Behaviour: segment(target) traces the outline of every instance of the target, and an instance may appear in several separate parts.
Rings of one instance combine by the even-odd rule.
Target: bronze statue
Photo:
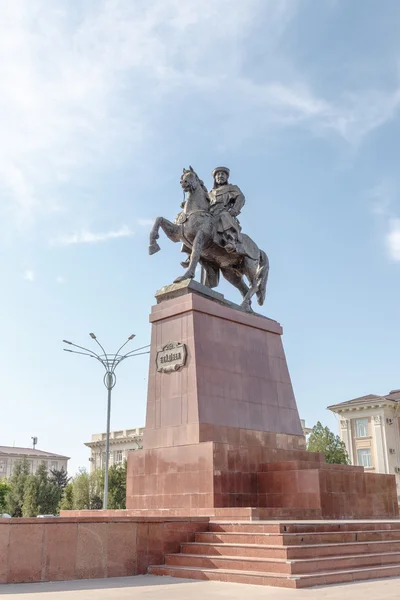
[[[188,170],[184,169],[181,178],[181,186],[187,194],[186,200],[182,205],[183,210],[177,215],[174,223],[160,216],[156,219],[150,234],[149,254],[154,254],[160,250],[157,241],[160,227],[171,241],[183,243],[182,251],[190,255],[187,261],[180,263],[188,270],[181,276],[176,278],[175,282],[195,277],[196,266],[200,263],[204,269],[202,283],[211,288],[218,286],[220,273],[241,292],[243,299],[241,306],[244,310],[251,312],[251,299],[255,293],[260,306],[264,302],[269,269],[268,257],[249,236],[242,234],[240,224],[237,218],[245,202],[245,198],[238,186],[228,183],[229,171],[226,167],[218,167],[213,171],[214,185],[210,193],[191,166]],[[243,281],[243,276],[247,277],[250,287]]]
[[[213,170],[212,174],[214,181],[214,187],[209,191],[210,205],[210,210],[215,218],[216,225],[215,234],[215,242],[219,245],[224,247],[228,253],[237,250],[240,252],[241,236],[241,227],[237,217],[245,203],[245,198],[238,186],[229,184],[228,180],[230,171],[227,167],[218,167]],[[185,243],[182,247],[182,252],[189,254],[189,258],[180,264],[186,268],[189,266],[191,250]]]

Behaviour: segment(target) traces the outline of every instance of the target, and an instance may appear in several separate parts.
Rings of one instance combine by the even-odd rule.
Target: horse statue
[[[239,290],[243,298],[241,308],[248,312],[252,312],[251,303],[252,297],[256,294],[259,306],[264,304],[269,268],[269,262],[266,253],[258,247],[249,236],[241,233],[241,240],[240,249],[224,243],[218,237],[216,230],[217,219],[213,213],[207,189],[191,166],[188,170],[184,169],[181,178],[181,187],[187,195],[182,210],[177,216],[174,223],[162,217],[157,217],[150,233],[149,255],[159,252],[160,247],[156,240],[159,238],[159,230],[162,229],[168,238],[174,242],[181,242],[191,250],[189,265],[185,273],[174,280],[175,283],[194,278],[196,269],[199,263],[204,268],[202,283],[211,288],[217,287],[221,271],[225,279]],[[248,279],[249,285],[245,283],[244,276]]]

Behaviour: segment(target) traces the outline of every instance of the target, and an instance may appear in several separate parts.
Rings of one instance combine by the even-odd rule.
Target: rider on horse
[[[241,252],[242,241],[241,234],[241,227],[237,217],[245,203],[245,198],[239,187],[228,182],[230,171],[227,167],[218,167],[213,170],[212,174],[214,181],[214,187],[209,191],[210,205],[210,211],[215,217],[217,221],[216,226],[215,242],[220,246],[224,247],[228,253],[236,251]],[[181,251],[189,254],[189,258],[180,264],[184,267],[188,268],[191,249],[184,244]]]

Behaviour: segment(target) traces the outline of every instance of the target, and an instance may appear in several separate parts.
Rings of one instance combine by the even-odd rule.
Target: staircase
[[[387,577],[400,576],[400,521],[358,521],[261,522],[210,522],[209,531],[195,534],[195,542],[181,544],[181,553],[165,555],[165,565],[149,567],[149,574],[193,579],[212,580],[293,588],[301,588]]]

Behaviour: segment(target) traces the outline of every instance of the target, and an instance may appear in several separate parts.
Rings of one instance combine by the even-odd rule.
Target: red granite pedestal
[[[151,313],[152,333],[146,423],[143,450],[131,452],[128,461],[127,490],[127,509],[138,514],[178,514],[219,516],[226,510],[230,516],[244,514],[243,509],[255,511],[258,518],[280,517],[313,518],[329,517],[344,518],[396,517],[398,513],[395,477],[387,475],[365,474],[362,468],[326,465],[324,455],[307,452],[281,338],[282,328],[277,322],[262,316],[247,314],[226,303],[221,295],[209,292],[198,284],[185,282],[162,290]],[[186,364],[176,371],[162,372],[157,370],[157,352],[169,342],[185,343],[187,353]]]

